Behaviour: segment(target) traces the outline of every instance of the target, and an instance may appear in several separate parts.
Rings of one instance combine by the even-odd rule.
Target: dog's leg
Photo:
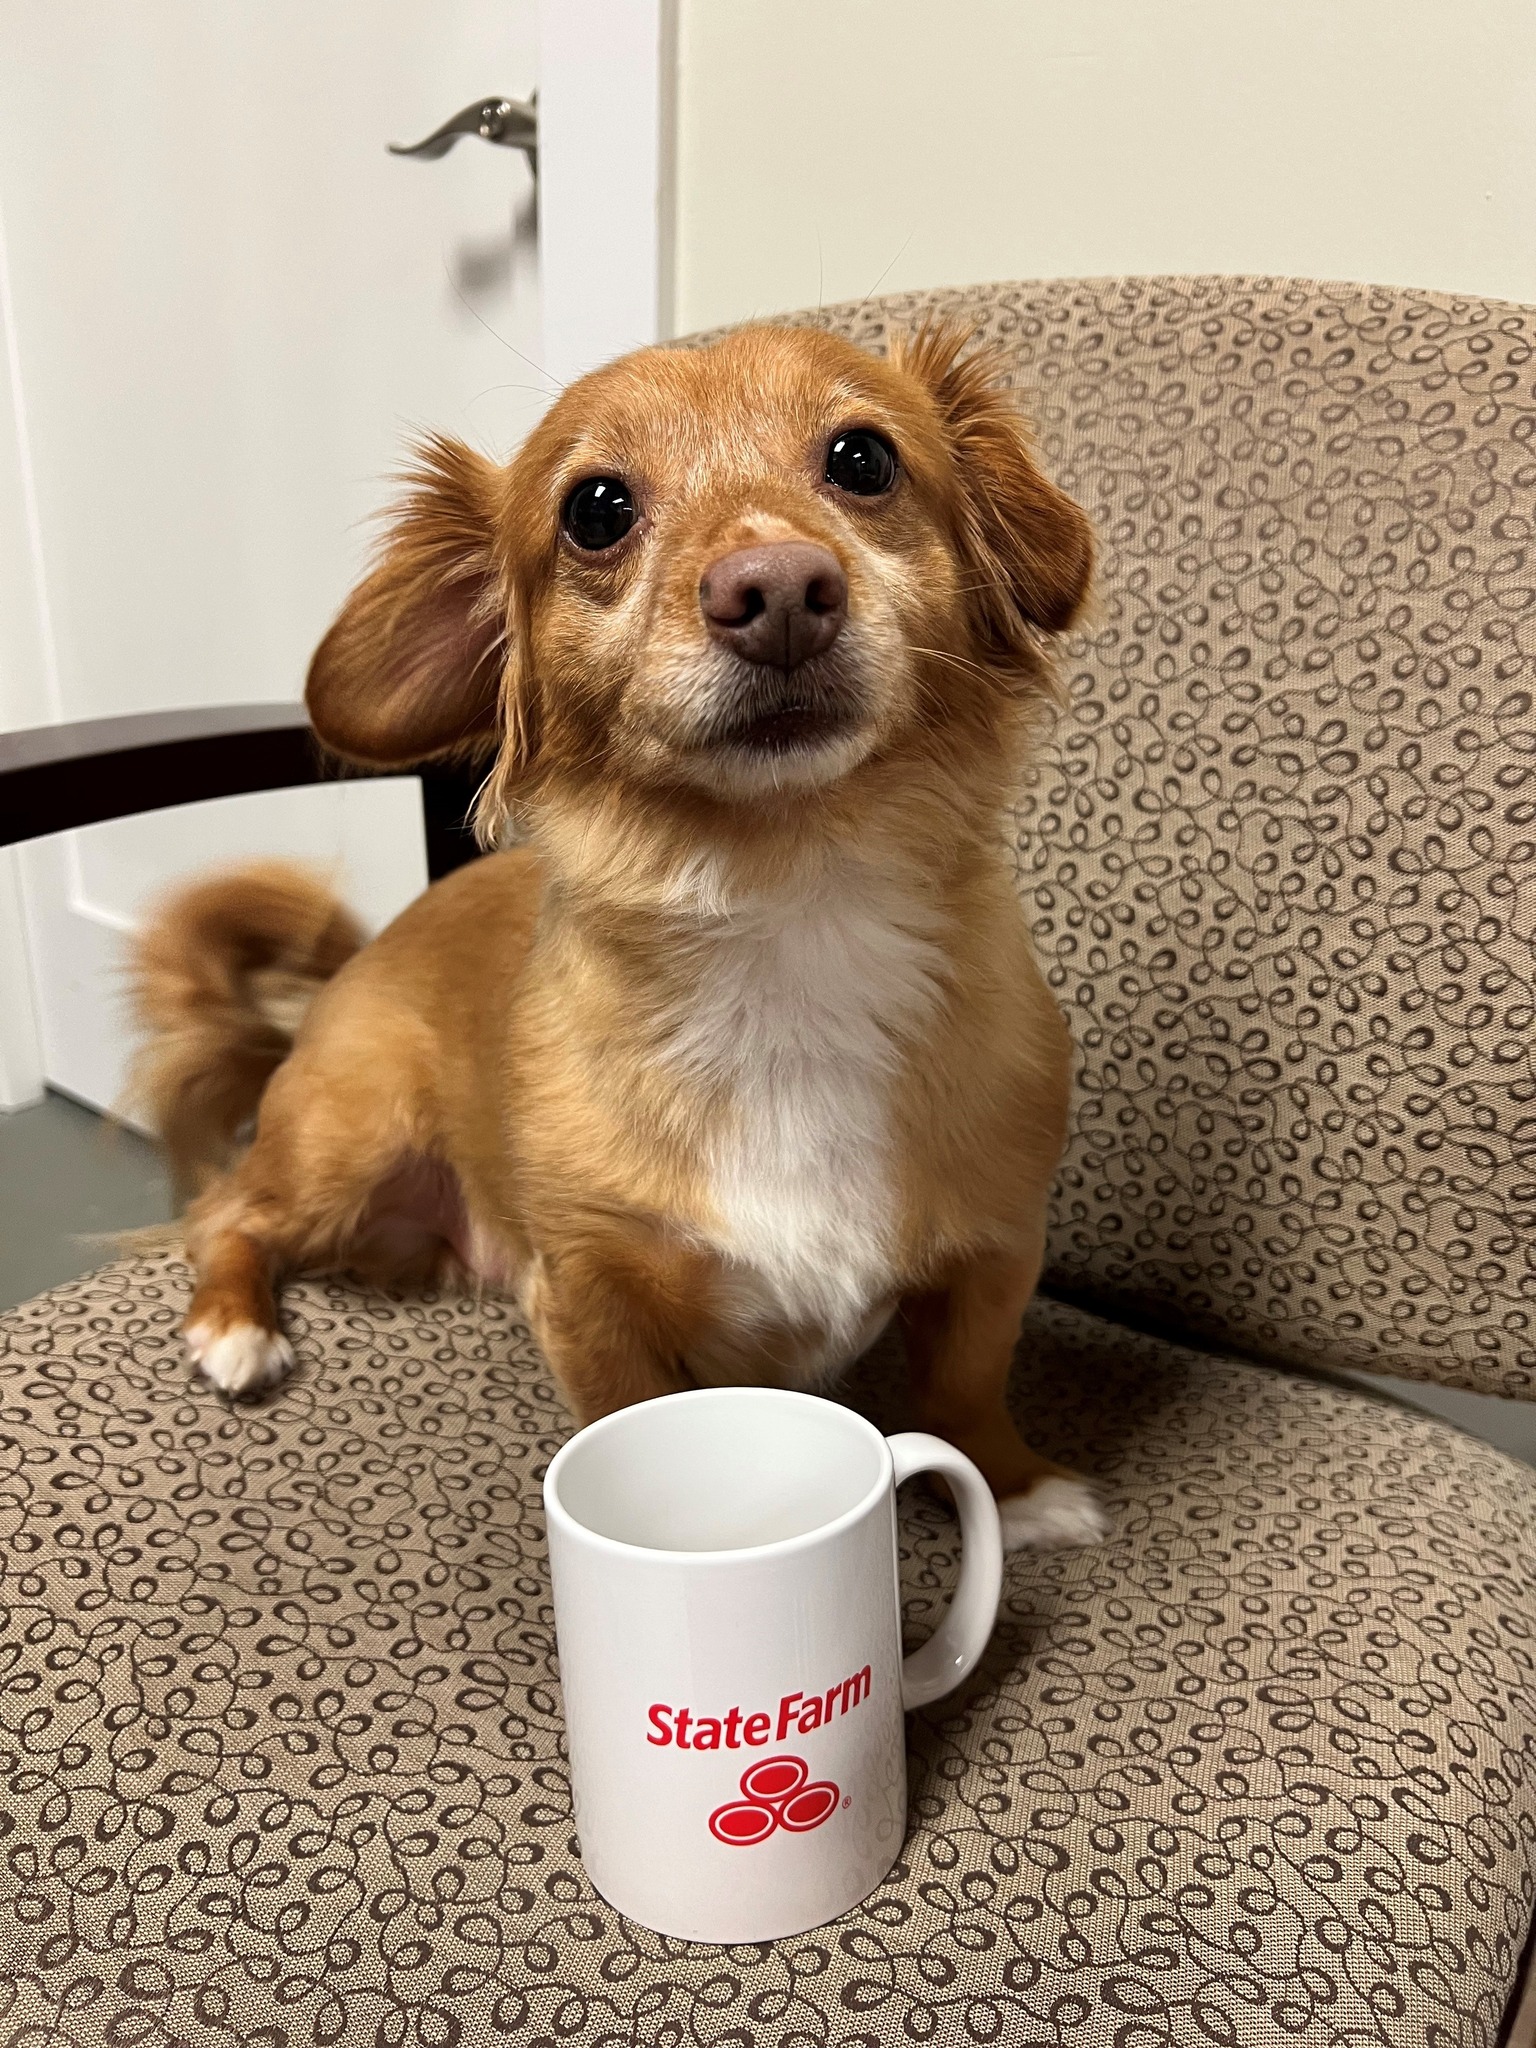
[[[689,1326],[696,1314],[701,1286],[689,1289],[682,1269],[695,1263],[685,1257],[639,1262],[624,1248],[545,1249],[535,1257],[521,1287],[522,1302],[540,1346],[562,1385],[573,1412],[581,1425],[640,1401],[681,1390],[693,1384],[683,1363]]]
[[[344,1267],[358,1258],[374,1198],[411,1145],[413,1121],[420,1122],[419,1105],[402,1090],[397,1094],[378,1088],[365,1064],[298,1052],[279,1068],[263,1097],[254,1141],[237,1164],[205,1190],[186,1212],[186,1244],[198,1281],[183,1327],[189,1351],[205,1378],[229,1395],[257,1393],[280,1378],[293,1364],[293,1351],[279,1329],[275,1288],[287,1271]],[[393,1276],[375,1260],[368,1263],[382,1281]]]
[[[1022,1439],[1006,1406],[1006,1388],[1023,1313],[1033,1293],[1041,1262],[1039,1255],[1021,1258],[992,1253],[959,1265],[941,1287],[903,1300],[901,1314],[921,1426],[953,1443],[978,1466],[998,1497],[1005,1548],[1052,1548],[1098,1542],[1107,1533],[1107,1520],[1090,1483],[1032,1450]]]
[[[216,1185],[206,1218],[189,1217],[188,1244],[197,1272],[197,1285],[182,1331],[194,1363],[213,1386],[228,1394],[257,1393],[279,1379],[293,1364],[293,1351],[279,1330],[273,1280],[278,1261],[275,1248],[261,1240],[226,1181]]]

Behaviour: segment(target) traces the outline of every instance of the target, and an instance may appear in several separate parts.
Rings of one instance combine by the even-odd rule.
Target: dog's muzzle
[[[732,749],[763,754],[781,754],[824,746],[861,722],[862,704],[848,684],[818,675],[814,664],[786,672],[746,672],[739,687],[727,694],[700,737],[706,749]]]
[[[807,541],[779,541],[741,548],[716,559],[702,575],[699,588],[700,609],[710,638],[735,657],[736,681],[709,722],[702,744],[764,754],[781,754],[825,745],[858,719],[860,707],[847,685],[838,680],[827,661],[848,617],[848,586],[843,567],[828,547]]]

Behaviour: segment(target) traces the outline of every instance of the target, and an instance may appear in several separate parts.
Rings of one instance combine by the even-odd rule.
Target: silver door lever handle
[[[459,111],[426,138],[413,145],[387,144],[389,153],[431,161],[442,157],[464,136],[476,136],[495,145],[522,150],[534,174],[537,170],[537,93],[533,93],[525,103],[497,96],[477,101]]]

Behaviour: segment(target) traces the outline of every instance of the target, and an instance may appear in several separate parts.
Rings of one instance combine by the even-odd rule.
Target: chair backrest
[[[1536,642],[1536,312],[1416,291],[1273,280],[1144,278],[998,285],[889,298],[804,316],[878,348],[889,331],[935,315],[963,318],[1005,351],[1051,472],[1091,513],[1102,549],[1097,615],[1065,652],[1072,701],[1017,812],[1018,882],[1080,1053],[1072,1134],[1056,1195],[1047,1285],[1080,1301],[1277,1360],[1373,1368],[1511,1395],[1536,1395],[1536,720],[1531,713]]]

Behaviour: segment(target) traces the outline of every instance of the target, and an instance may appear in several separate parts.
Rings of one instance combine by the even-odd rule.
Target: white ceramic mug
[[[718,1943],[770,1940],[824,1923],[859,1902],[884,1878],[902,1847],[907,1809],[903,1712],[947,1694],[974,1666],[994,1627],[1003,1571],[999,1521],[991,1493],[976,1467],[949,1444],[926,1434],[883,1435],[847,1408],[803,1393],[759,1388],[710,1388],[647,1401],[604,1418],[575,1435],[552,1460],[544,1487],[577,1832],[588,1873],[601,1896],[637,1922],[672,1936]],[[958,1503],[964,1547],[959,1585],[937,1633],[909,1658],[901,1659],[895,1488],[920,1470],[942,1474]]]

